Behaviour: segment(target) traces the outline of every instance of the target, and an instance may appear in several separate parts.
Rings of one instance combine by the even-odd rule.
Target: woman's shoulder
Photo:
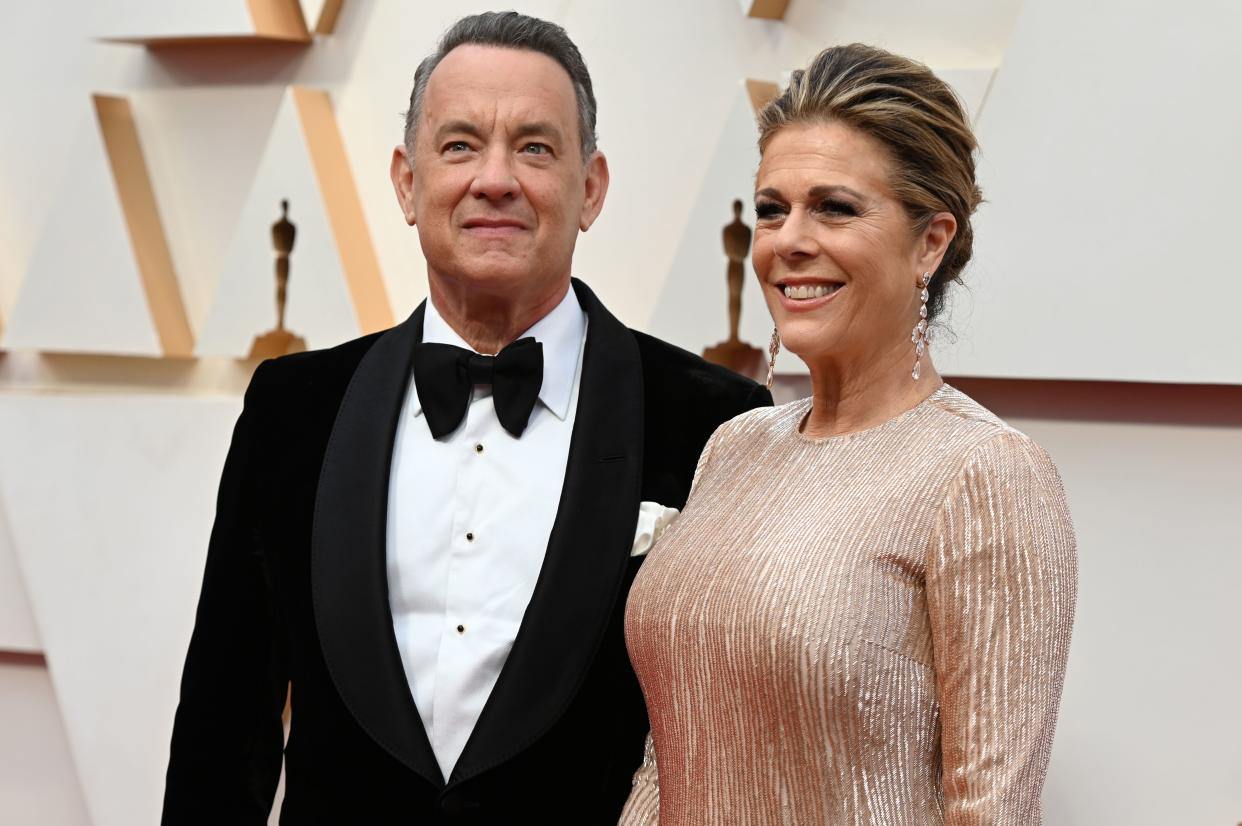
[[[757,438],[764,438],[796,431],[813,401],[809,398],[803,398],[779,405],[759,407],[748,410],[724,422],[718,429],[715,437],[718,442],[728,442],[736,440],[753,440]]]
[[[961,452],[960,459],[963,473],[981,473],[989,475],[1010,475],[1017,471],[1045,478],[1056,486],[1060,486],[1059,474],[1048,452],[1030,436],[1015,427],[963,392],[946,384],[929,400],[937,411],[940,427],[952,432],[957,438],[945,441],[957,443]]]
[[[741,413],[721,423],[710,436],[701,454],[695,477],[696,482],[713,456],[717,463],[726,456],[744,461],[757,455],[765,455],[774,442],[779,441],[781,435],[796,429],[811,400],[803,399],[781,405],[756,407]]]

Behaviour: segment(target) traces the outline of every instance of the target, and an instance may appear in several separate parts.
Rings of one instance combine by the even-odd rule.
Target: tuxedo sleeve
[[[171,745],[162,821],[165,826],[195,823],[266,824],[282,764],[283,740],[282,712],[289,683],[285,659],[256,522],[256,448],[262,444],[263,423],[269,414],[265,378],[271,367],[267,362],[258,369],[246,393],[243,411],[236,425],[222,475],[195,624],[184,668]]]

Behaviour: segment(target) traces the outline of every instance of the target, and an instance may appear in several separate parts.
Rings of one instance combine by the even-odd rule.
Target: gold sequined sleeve
[[[652,737],[649,732],[646,739],[643,760],[633,779],[633,788],[624,808],[618,826],[659,826],[659,788],[656,758]]]
[[[733,420],[727,421],[718,426],[706,443],[697,461],[688,498],[692,498],[694,493],[705,470],[710,463],[713,451],[718,442],[725,438],[722,434],[726,434],[736,420],[747,415],[745,413]]]
[[[937,523],[927,558],[927,600],[932,632],[936,684],[941,710],[945,826],[1031,826],[1040,822],[1040,796],[1048,762],[1063,683],[1077,590],[1076,544],[1060,477],[1048,456],[1026,437],[1012,430],[994,437],[976,449],[951,487]]]

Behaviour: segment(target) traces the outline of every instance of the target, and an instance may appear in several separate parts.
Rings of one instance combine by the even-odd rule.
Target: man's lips
[[[481,235],[490,235],[503,236],[523,231],[527,228],[522,222],[512,219],[473,219],[463,223],[463,228],[473,233]]]

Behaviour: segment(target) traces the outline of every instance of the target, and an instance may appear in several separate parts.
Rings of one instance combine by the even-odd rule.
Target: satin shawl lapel
[[[361,360],[345,393],[326,449],[317,490],[313,526],[311,572],[314,615],[325,662],[341,699],[363,730],[394,757],[437,787],[443,784],[442,775],[412,697],[396,643],[390,608],[386,568],[387,509],[392,453],[398,419],[410,377],[413,348],[422,338],[423,306],[404,323],[382,334]]]
[[[606,310],[590,290],[575,279],[574,287],[589,321],[577,412],[561,499],[541,573],[510,654],[467,745],[450,778],[450,786],[492,768],[525,749],[555,724],[573,699],[593,661],[620,594],[636,526],[641,490],[643,430],[643,378],[640,354],[634,335]]]

